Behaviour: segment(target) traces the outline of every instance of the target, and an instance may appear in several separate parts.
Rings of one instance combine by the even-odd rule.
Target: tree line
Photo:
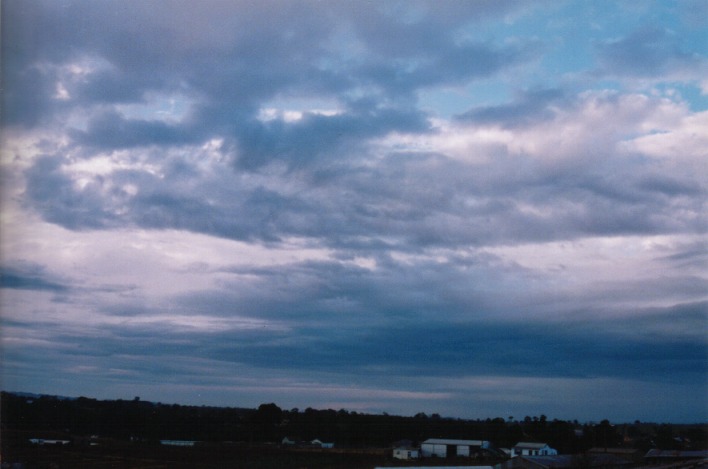
[[[419,413],[411,417],[360,413],[346,410],[282,409],[274,403],[262,404],[256,409],[152,403],[135,398],[131,400],[100,400],[84,397],[70,399],[47,396],[29,397],[2,391],[0,406],[2,410],[2,429],[34,435],[59,433],[82,437],[94,436],[151,443],[165,439],[210,442],[238,442],[246,444],[280,443],[284,437],[297,441],[319,440],[334,443],[339,447],[388,447],[400,439],[419,443],[428,438],[480,439],[489,441],[497,448],[509,448],[520,441],[534,441],[547,443],[562,454],[577,454],[594,447],[633,447],[643,451],[651,448],[672,449],[706,449],[707,425],[644,424],[638,421],[630,424],[613,425],[607,420],[594,423],[548,419],[545,415],[521,418],[457,419]]]

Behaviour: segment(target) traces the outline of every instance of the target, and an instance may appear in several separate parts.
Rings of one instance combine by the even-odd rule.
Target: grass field
[[[230,468],[237,469],[274,469],[278,468],[299,469],[365,469],[380,466],[400,467],[411,464],[393,459],[389,449],[292,449],[269,445],[250,446],[243,444],[206,444],[189,447],[178,447],[120,441],[105,441],[97,446],[79,446],[31,445],[27,439],[5,434],[2,443],[2,460],[3,464],[22,463],[25,469],[62,469],[66,468],[91,469],[125,468],[136,469]],[[423,461],[431,465],[442,464],[443,460]]]

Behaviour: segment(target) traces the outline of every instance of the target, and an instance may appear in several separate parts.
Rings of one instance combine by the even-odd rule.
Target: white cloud
[[[657,131],[649,131],[645,134],[622,143],[623,148],[628,152],[637,152],[651,157],[661,161],[662,166],[670,167],[675,170],[683,168],[699,176],[695,171],[701,171],[706,169],[706,149],[708,145],[708,112],[685,113],[659,127],[655,127]]]
[[[271,108],[261,108],[258,113],[258,119],[264,122],[266,122],[278,119],[287,123],[291,123],[299,121],[307,115],[317,115],[329,117],[342,114],[342,111],[337,109],[317,109],[295,110]]]

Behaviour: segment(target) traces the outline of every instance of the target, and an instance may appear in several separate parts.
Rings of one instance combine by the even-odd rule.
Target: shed
[[[417,459],[420,457],[420,453],[418,449],[413,447],[407,446],[403,446],[401,447],[397,447],[393,449],[393,458],[402,460],[406,460]]]
[[[191,440],[160,440],[160,444],[162,445],[171,446],[194,446],[198,442]]]
[[[29,439],[30,443],[36,445],[45,446],[43,445],[48,445],[63,446],[68,445],[72,442],[69,440],[46,439],[31,438],[33,439]]]
[[[318,447],[325,449],[330,449],[334,447],[334,443],[332,442],[322,442],[322,441],[318,439],[314,439],[309,443],[313,446]]]
[[[480,440],[439,439],[426,439],[421,446],[421,455],[424,457],[442,457],[463,456],[470,457],[476,450],[489,448],[490,445],[488,441]]]
[[[549,446],[545,443],[525,442],[519,442],[511,449],[511,457],[524,456],[541,456],[558,455],[557,451]]]

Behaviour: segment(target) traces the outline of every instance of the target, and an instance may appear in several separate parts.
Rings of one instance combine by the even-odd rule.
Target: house
[[[393,449],[393,456],[395,459],[406,460],[417,459],[420,457],[420,453],[418,449],[410,446],[400,446],[402,447],[397,447]]]
[[[46,439],[31,438],[33,439],[29,439],[30,443],[34,445],[41,445],[39,446],[49,445],[62,446],[69,445],[72,441],[68,440]]]
[[[412,448],[417,447],[412,440],[408,439],[401,439],[403,440],[399,440],[392,443],[391,447],[395,448],[400,447]]]
[[[558,455],[557,450],[550,447],[545,443],[519,442],[511,450],[511,457],[513,458],[519,456],[541,456]]]
[[[436,439],[427,439],[421,445],[421,457],[447,457],[462,456],[469,457],[475,454],[480,450],[490,448],[490,442],[482,440]]]
[[[191,440],[160,440],[160,444],[162,445],[171,446],[194,446],[198,442]]]
[[[319,447],[325,449],[330,449],[334,447],[334,443],[332,442],[323,442],[319,439],[315,439],[310,442],[311,445],[315,447]]]

